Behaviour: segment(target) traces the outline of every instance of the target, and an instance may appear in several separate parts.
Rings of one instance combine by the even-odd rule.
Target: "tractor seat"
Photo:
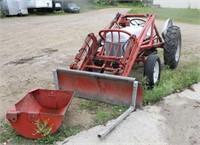
[[[128,34],[121,32],[120,33],[120,37],[119,39],[118,32],[113,32],[113,34],[110,32],[109,31],[106,35],[106,55],[110,55],[114,56],[116,53],[116,48],[119,46],[120,48],[118,52],[117,56],[122,56],[124,53],[126,49],[127,43],[130,37]],[[140,26],[136,26],[130,25],[131,26],[127,26],[119,29],[129,32],[131,34],[137,36],[135,37],[139,37],[139,36],[141,33],[144,27]],[[150,38],[150,34],[151,30],[150,28],[148,32],[147,31],[147,35],[144,39],[146,40]],[[109,49],[111,45],[112,47],[111,52],[109,52]],[[119,42],[119,45],[118,44]]]

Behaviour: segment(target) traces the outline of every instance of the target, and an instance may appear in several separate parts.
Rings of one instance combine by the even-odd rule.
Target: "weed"
[[[32,134],[34,135],[38,134],[42,134],[43,137],[48,136],[49,136],[52,130],[52,128],[53,124],[52,123],[49,127],[48,123],[49,125],[49,120],[37,120],[35,121],[34,122],[34,123],[36,126],[37,127],[34,133]]]
[[[5,143],[9,142],[10,144],[14,143],[15,144],[50,144],[54,144],[58,141],[60,141],[66,138],[67,137],[77,134],[81,130],[81,126],[67,126],[62,125],[55,134],[51,135],[49,133],[50,128],[48,126],[47,128],[48,121],[37,121],[37,124],[40,129],[36,131],[38,132],[36,133],[43,132],[44,132],[44,137],[40,138],[36,140],[30,140],[26,138],[23,137],[16,132],[12,127],[9,122],[5,119],[5,121],[1,124],[0,137],[0,143]]]

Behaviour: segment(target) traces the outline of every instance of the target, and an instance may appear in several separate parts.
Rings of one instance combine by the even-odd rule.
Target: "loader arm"
[[[145,63],[148,55],[155,52],[155,48],[163,46],[163,43],[155,25],[155,15],[151,14],[117,14],[116,16],[110,23],[106,28],[100,31],[98,36],[96,36],[92,33],[88,35],[84,43],[79,51],[76,55],[74,63],[69,67],[73,70],[63,69],[58,69],[54,72],[54,76],[57,88],[57,89],[70,91],[75,89],[75,96],[95,100],[101,101],[113,104],[128,106],[131,104],[131,99],[134,93],[137,94],[136,98],[136,102],[137,106],[141,106],[142,102],[142,96],[143,92],[140,83],[139,83],[136,91],[133,86],[135,79],[128,77],[132,69],[136,63],[140,62]]]

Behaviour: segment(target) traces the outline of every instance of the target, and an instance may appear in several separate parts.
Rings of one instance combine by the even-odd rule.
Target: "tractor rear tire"
[[[181,53],[181,32],[179,27],[177,26],[172,26],[168,28],[166,34],[164,38],[165,38],[164,41],[164,64],[168,66],[169,66],[170,69],[175,69],[177,66],[178,65]]]
[[[153,54],[152,54],[148,56],[144,67],[144,76],[147,80],[146,79],[147,83],[146,84],[148,88],[153,88],[155,84],[156,85],[159,82],[160,78],[161,68],[161,64],[160,59],[157,55]]]

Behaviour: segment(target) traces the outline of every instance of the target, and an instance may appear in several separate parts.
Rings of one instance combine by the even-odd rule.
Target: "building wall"
[[[161,7],[166,8],[187,8],[196,9],[200,9],[200,0],[154,0],[153,3],[155,4],[159,4]]]

